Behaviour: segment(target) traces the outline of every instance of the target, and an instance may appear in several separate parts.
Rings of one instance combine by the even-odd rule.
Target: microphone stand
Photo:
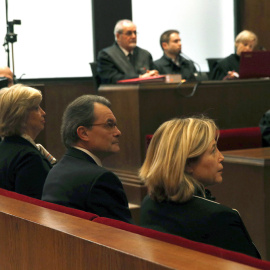
[[[181,55],[183,55],[183,57],[190,61],[195,65],[198,67],[199,73],[200,75],[201,73],[201,68],[199,64],[194,61],[182,52],[181,51]]]
[[[6,0],[6,17],[7,33],[5,37],[5,43],[2,45],[7,47],[5,49],[7,53],[7,66],[10,67],[10,50],[9,43],[11,43],[12,55],[12,68],[14,80],[14,82],[16,77],[15,74],[14,56],[14,52],[13,43],[17,41],[17,34],[14,33],[14,24],[16,24],[20,25],[21,24],[21,20],[14,20],[9,22],[8,19],[8,0]]]

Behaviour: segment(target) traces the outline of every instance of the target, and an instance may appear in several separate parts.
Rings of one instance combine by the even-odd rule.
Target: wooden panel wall
[[[240,16],[240,26],[241,30],[247,29],[253,31],[257,34],[259,41],[258,48],[263,47],[270,51],[270,35],[268,34],[270,27],[270,22],[269,18],[270,12],[270,0],[239,0]]]

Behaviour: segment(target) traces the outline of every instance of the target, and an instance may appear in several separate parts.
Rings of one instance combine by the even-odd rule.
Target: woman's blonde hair
[[[144,181],[148,189],[148,192],[151,198],[158,201],[169,200],[177,202],[184,202],[189,200],[196,190],[200,190],[204,195],[204,189],[202,185],[188,173],[185,169],[188,162],[197,160],[207,149],[212,140],[216,138],[218,129],[214,121],[203,116],[199,117],[195,117],[179,119],[173,119],[162,124],[153,135],[147,151],[146,158],[140,170],[139,174],[140,178]]]
[[[42,95],[40,91],[35,89],[21,84],[17,84],[7,88],[0,89],[0,136],[2,137],[16,135],[20,135],[24,133],[27,118],[30,110],[38,106],[42,99]]]
[[[257,45],[258,41],[257,35],[251,31],[247,30],[243,30],[243,31],[239,33],[235,39],[235,46],[237,47],[239,43],[243,43],[249,41],[254,41],[254,48]]]

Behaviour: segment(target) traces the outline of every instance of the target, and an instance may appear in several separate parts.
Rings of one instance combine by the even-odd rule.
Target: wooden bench
[[[48,217],[44,209],[54,210],[53,212],[64,214],[61,218],[63,222],[70,217],[73,216],[80,220],[86,220],[89,224],[89,220],[100,224],[119,229],[125,234],[127,232],[137,235],[137,237],[141,236],[160,241],[166,244],[171,244],[186,249],[199,252],[224,259],[258,268],[259,269],[270,269],[270,262],[259,260],[243,254],[226,250],[209,245],[189,240],[181,237],[144,228],[138,226],[115,220],[98,216],[98,215],[46,202],[35,199],[13,192],[0,189],[0,214],[1,212],[1,206],[5,206],[10,205],[8,215],[12,212],[19,213],[18,218],[24,218],[20,215],[25,215],[25,209],[30,209],[32,204],[40,208],[34,208],[35,214],[34,213],[35,218],[40,218],[39,223],[43,219]],[[50,225],[54,224],[60,220],[50,219]],[[32,242],[31,236],[27,241]],[[5,230],[9,230],[9,226],[7,225]],[[113,241],[119,242],[119,238]],[[0,247],[0,254],[3,247],[4,246]],[[69,226],[67,222],[64,227]],[[35,252],[32,249],[28,252]],[[31,220],[31,222],[36,222],[36,220]],[[7,201],[6,199],[11,199],[11,201]],[[48,215],[52,215],[50,211]],[[197,268],[201,270],[205,268]],[[188,261],[187,266],[190,265]],[[70,224],[71,227],[74,226]]]
[[[250,266],[194,250],[189,248],[183,247],[113,227],[101,224],[39,206],[0,195],[0,269],[11,270],[40,270],[55,269],[59,270],[116,269],[164,270],[171,269],[236,269],[240,270],[257,269],[269,269],[270,263],[254,259],[258,262],[256,266]]]

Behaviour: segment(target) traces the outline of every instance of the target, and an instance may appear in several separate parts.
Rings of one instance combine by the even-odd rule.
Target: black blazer
[[[106,84],[115,84],[119,80],[135,78],[139,77],[139,75],[144,73],[146,70],[150,70],[154,69],[153,61],[151,54],[147,51],[139,47],[135,47],[133,54],[133,66],[127,58],[116,42],[113,45],[100,51],[97,58],[97,73],[101,80],[101,83]]]
[[[141,226],[168,233],[177,235],[191,240],[208,244],[249,255],[260,259],[260,255],[252,241],[238,212],[228,207],[201,197],[195,196],[189,201],[185,203],[163,202],[159,203],[154,201],[147,195],[144,199],[141,208]]]
[[[98,166],[90,156],[82,151],[74,148],[70,148],[58,163],[53,168],[48,175],[43,190],[42,200],[94,213],[100,216],[119,220],[127,222],[131,222],[131,214],[128,207],[128,203],[122,184],[116,175],[102,167]]]
[[[42,191],[45,180],[48,173],[52,166],[49,162],[39,151],[35,146],[25,139],[19,136],[13,136],[7,137],[0,143],[0,187],[2,188],[36,198],[41,199]]]
[[[164,54],[161,58],[153,62],[156,68],[159,72],[159,74],[181,74],[183,80],[184,79],[190,81],[195,81],[196,79],[194,73],[198,72],[197,71],[194,65],[191,61],[189,61],[180,55],[179,54],[179,58],[180,66],[178,66],[169,58]]]

